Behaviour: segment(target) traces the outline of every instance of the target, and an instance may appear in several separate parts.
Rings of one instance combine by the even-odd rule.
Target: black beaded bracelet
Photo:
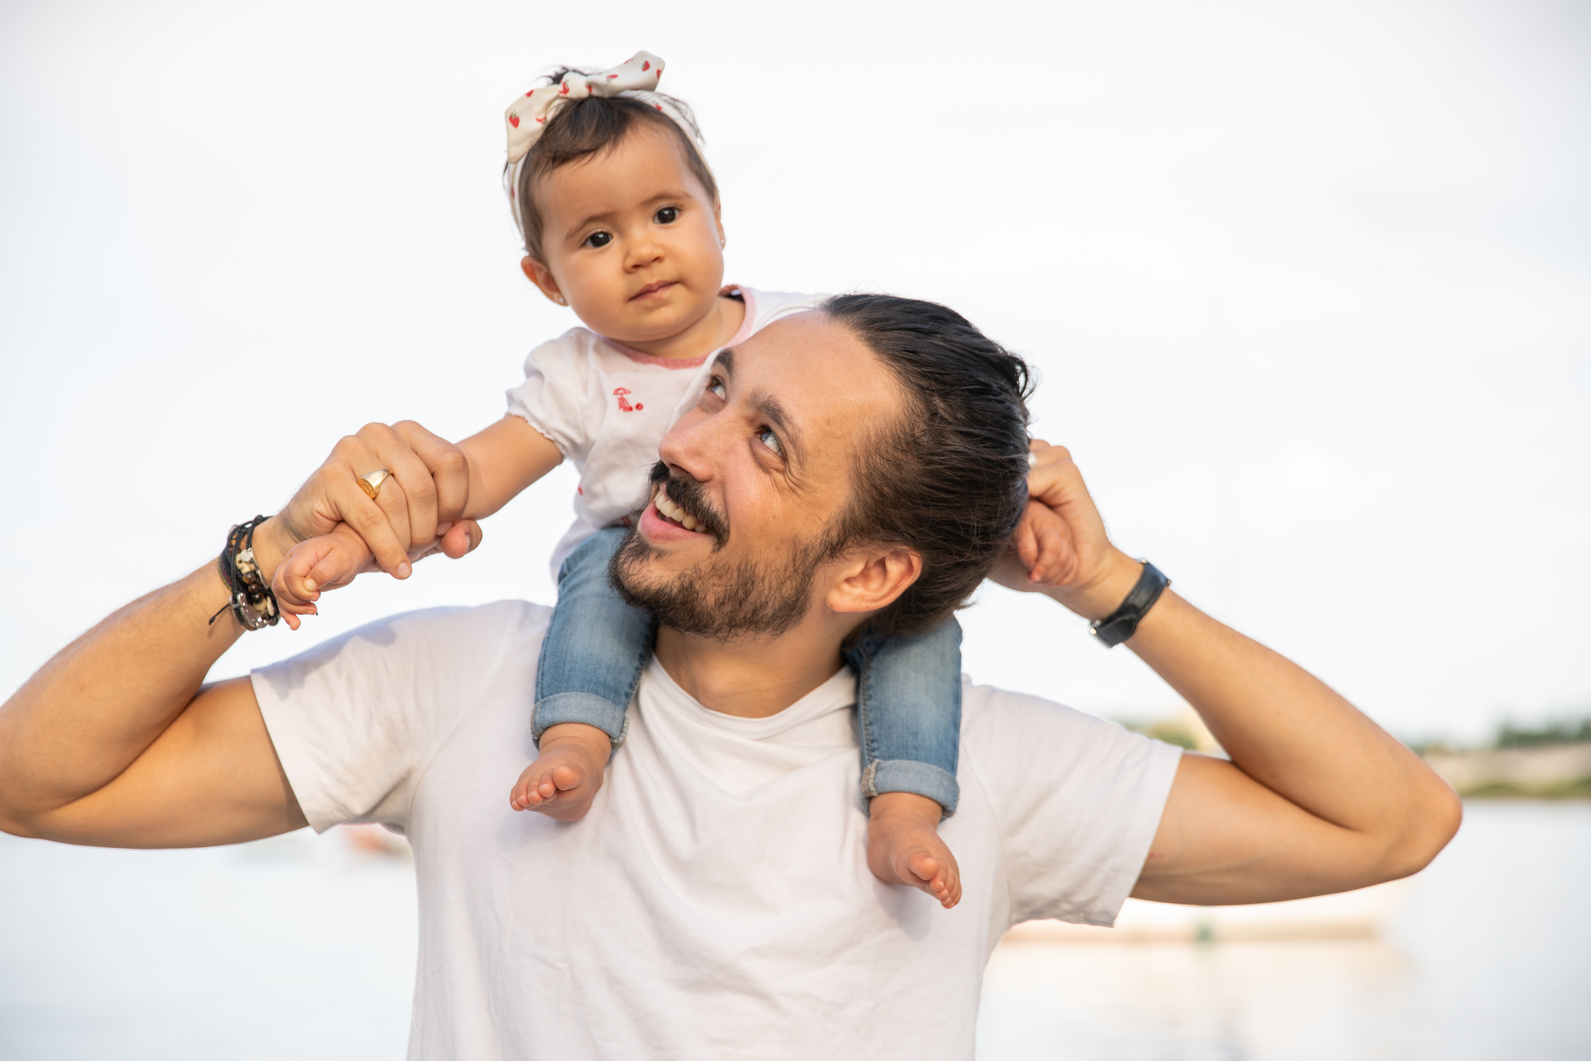
[[[230,600],[209,619],[211,625],[229,608],[238,622],[246,630],[256,630],[277,624],[280,618],[277,602],[269,586],[264,580],[252,551],[253,531],[269,517],[260,514],[252,520],[232,527],[218,562],[220,576],[229,588]]]
[[[1142,559],[1143,569],[1139,579],[1120,607],[1108,617],[1090,623],[1089,630],[1108,648],[1132,638],[1140,621],[1170,584],[1170,580],[1150,562]]]

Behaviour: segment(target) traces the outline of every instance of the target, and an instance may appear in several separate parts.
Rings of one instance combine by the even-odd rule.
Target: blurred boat
[[[1187,942],[1241,940],[1349,939],[1377,937],[1406,899],[1411,881],[1400,880],[1350,892],[1282,902],[1236,906],[1199,907],[1128,899],[1112,929],[1047,920],[1026,922],[1013,927],[1004,937],[1004,943],[1056,942]]]

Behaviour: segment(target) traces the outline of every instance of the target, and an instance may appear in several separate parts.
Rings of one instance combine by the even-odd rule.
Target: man
[[[518,602],[394,617],[246,679],[200,688],[204,673],[239,633],[234,622],[206,623],[228,597],[213,564],[125,608],[62,652],[0,710],[0,827],[67,842],[149,847],[226,843],[351,820],[383,821],[408,833],[416,854],[422,932],[411,1057],[575,1056],[968,1056],[972,1047],[981,968],[1008,925],[1041,916],[1108,925],[1126,895],[1186,903],[1259,902],[1359,887],[1418,871],[1453,835],[1460,811],[1451,791],[1414,756],[1311,675],[1163,591],[1126,643],[1199,710],[1233,761],[1188,755],[1039,699],[968,686],[964,699],[960,810],[942,829],[960,861],[965,899],[947,914],[928,895],[879,883],[867,869],[849,674],[840,647],[873,617],[971,591],[1022,501],[1022,366],[942,306],[854,295],[773,326],[717,360],[710,395],[671,430],[660,450],[674,502],[707,516],[717,535],[694,533],[648,509],[613,570],[623,589],[661,615],[655,660],[638,689],[629,735],[588,818],[574,826],[508,809],[500,785],[529,751],[528,708],[546,610]],[[255,554],[267,578],[285,548],[347,516],[389,570],[406,574],[406,545],[465,552],[474,527],[439,527],[460,509],[460,466],[452,447],[410,425],[348,438],[279,516],[260,527]],[[1058,603],[1092,620],[1111,616],[1145,579],[1145,568],[1114,548],[1066,451],[1038,444],[1035,501],[1059,516],[1068,544]],[[913,500],[978,465],[987,473],[966,502]],[[394,472],[376,501],[365,505],[354,478],[380,466]],[[1009,551],[995,574],[1010,585],[1030,586]]]

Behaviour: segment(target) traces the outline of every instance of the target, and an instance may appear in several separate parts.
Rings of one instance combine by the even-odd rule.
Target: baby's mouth
[[[673,285],[675,281],[658,281],[646,285],[638,291],[635,295],[631,296],[631,300],[639,299],[655,293]]]

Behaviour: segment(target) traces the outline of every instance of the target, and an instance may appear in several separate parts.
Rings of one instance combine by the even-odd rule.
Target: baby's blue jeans
[[[863,760],[862,792],[868,798],[884,792],[913,792],[936,801],[947,816],[955,811],[959,793],[956,777],[961,709],[960,627],[952,617],[921,636],[864,639],[844,654],[858,676],[857,700]],[[532,729],[535,740],[551,725],[574,722],[595,726],[607,733],[617,747],[625,737],[628,707],[653,647],[656,626],[650,614],[626,604],[608,582],[608,564],[627,530],[609,527],[591,536],[566,559],[559,572],[559,598],[543,643],[538,669]]]

